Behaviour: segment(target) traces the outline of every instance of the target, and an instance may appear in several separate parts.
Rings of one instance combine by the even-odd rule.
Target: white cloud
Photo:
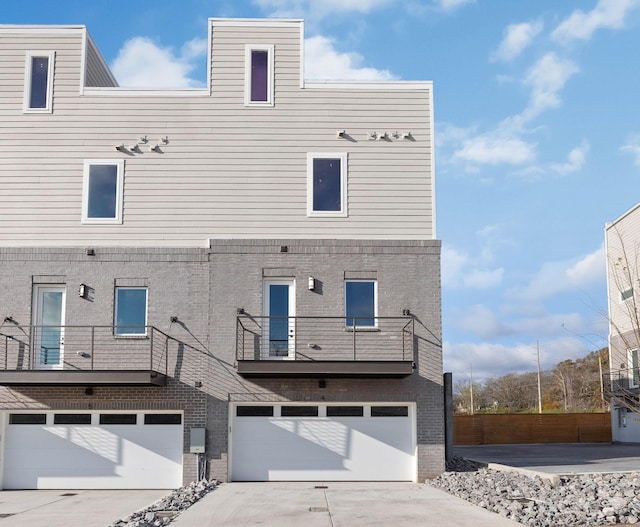
[[[511,24],[505,29],[503,39],[498,48],[492,55],[492,60],[505,61],[509,61],[517,57],[526,48],[530,45],[533,40],[543,29],[543,22],[539,20],[538,21],[515,24]]]
[[[478,258],[472,258],[467,253],[460,251],[448,246],[443,246],[442,253],[442,280],[443,286],[455,289],[465,288],[474,289],[485,289],[497,286],[502,282],[504,272],[504,268],[488,268],[487,263]]]
[[[604,247],[602,246],[593,252],[576,259],[566,261],[546,262],[542,267],[533,277],[529,284],[522,288],[514,288],[509,291],[510,296],[524,300],[539,300],[550,297],[563,292],[574,290],[583,290],[605,278],[605,258]]]
[[[636,134],[629,136],[625,145],[620,148],[621,151],[631,153],[634,157],[634,164],[640,166],[640,134]]]
[[[550,169],[561,175],[566,175],[580,170],[584,165],[586,159],[586,155],[589,149],[589,144],[585,140],[581,145],[571,150],[568,155],[566,163],[550,164]]]
[[[207,40],[195,39],[185,44],[177,56],[170,47],[160,47],[147,37],[135,37],[125,42],[112,65],[112,70],[120,85],[124,87],[167,88],[187,88],[202,87],[203,83],[194,79],[190,75],[195,68],[197,59],[206,54],[207,46]]]
[[[464,140],[461,147],[454,154],[454,158],[461,159],[472,163],[493,165],[502,164],[518,165],[530,162],[535,158],[535,145],[528,143],[517,137],[502,137],[497,134],[488,133],[470,139]]]
[[[554,52],[549,52],[537,61],[528,71],[523,83],[531,88],[530,100],[526,109],[514,121],[523,124],[536,117],[545,110],[560,105],[561,101],[559,94],[568,80],[580,70],[571,60],[559,58]]]
[[[474,383],[487,379],[497,377],[510,373],[535,372],[537,367],[537,359],[536,338],[532,337],[530,342],[522,342],[511,345],[484,343],[458,343],[444,342],[444,371],[454,372],[454,382],[461,380],[468,380],[470,371],[472,367]],[[541,369],[548,370],[563,360],[581,358],[594,348],[578,338],[566,336],[548,340],[542,340],[539,345]]]
[[[305,40],[305,78],[321,80],[392,80],[396,78],[390,71],[361,66],[364,58],[356,53],[337,52],[334,47],[334,40],[323,36],[315,36]]]
[[[452,11],[470,3],[475,3],[475,0],[434,0],[434,5],[439,9],[443,11]]]
[[[254,3],[261,9],[274,17],[301,17],[307,19],[319,20],[330,15],[350,13],[356,12],[361,13],[367,13],[375,9],[380,8],[393,3],[393,0],[324,0],[320,2],[316,0],[254,0]]]
[[[572,14],[556,27],[551,36],[555,40],[564,42],[576,39],[585,40],[589,40],[595,31],[602,28],[611,29],[619,29],[624,26],[625,18],[631,10],[640,5],[640,0],[599,0],[594,9],[588,12],[577,9]]]

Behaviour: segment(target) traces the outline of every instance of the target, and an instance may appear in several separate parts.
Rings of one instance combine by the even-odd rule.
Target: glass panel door
[[[295,359],[295,353],[295,298],[295,285],[293,280],[269,280],[264,282],[264,302],[263,311],[265,315],[263,326],[263,342],[261,358],[266,359]]]
[[[34,292],[34,319],[33,346],[35,367],[39,369],[57,369],[62,368],[64,340],[64,324],[65,288],[57,286],[36,286]]]

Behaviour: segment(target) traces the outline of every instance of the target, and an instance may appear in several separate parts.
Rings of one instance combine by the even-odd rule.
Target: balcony
[[[133,333],[125,336],[118,335],[114,326],[5,326],[0,329],[0,385],[16,386],[25,385],[135,385],[162,386],[166,384],[169,351],[177,344],[176,340],[154,327],[119,328],[118,332]]]
[[[236,321],[236,357],[238,374],[247,377],[405,377],[411,374],[414,368],[414,320],[409,317],[379,317],[363,319],[347,319],[343,316],[335,317],[307,317],[303,316],[285,317],[251,316],[247,314],[238,314]]]
[[[626,369],[614,370],[603,373],[603,389],[605,398],[610,401],[614,399],[619,406],[623,406],[634,412],[640,411],[640,370],[637,368],[624,368]]]

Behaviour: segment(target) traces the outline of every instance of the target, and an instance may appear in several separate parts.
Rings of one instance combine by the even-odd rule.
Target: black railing
[[[637,368],[624,368],[626,369],[614,370],[603,373],[603,383],[605,394],[613,395],[635,391],[637,392],[640,385],[640,370]]]
[[[283,359],[317,361],[412,361],[414,357],[414,319],[409,317],[355,317],[335,316],[331,317],[311,316],[273,317],[239,314],[236,321],[236,360],[274,360]]]
[[[178,341],[153,326],[118,327],[112,326],[5,326],[0,331],[0,370],[11,371],[21,370],[54,369],[86,371],[99,370],[103,371],[124,370],[149,370],[166,374],[168,369],[168,356],[177,345]]]

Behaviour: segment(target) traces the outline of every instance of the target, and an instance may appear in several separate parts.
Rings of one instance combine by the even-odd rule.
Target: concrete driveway
[[[165,490],[21,490],[19,491],[0,491],[0,526],[8,527],[106,527],[112,523],[159,500],[171,491]]]
[[[200,501],[179,516],[171,525],[179,527],[247,527],[251,526],[270,527],[387,527],[391,526],[414,527],[440,527],[454,524],[458,527],[514,527],[518,524],[480,508],[444,492],[424,484],[398,483],[282,483],[232,483],[222,484]]]

